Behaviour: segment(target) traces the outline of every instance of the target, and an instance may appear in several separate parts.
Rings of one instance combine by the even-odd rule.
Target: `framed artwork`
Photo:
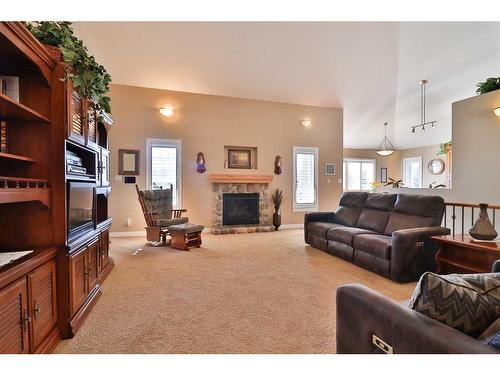
[[[325,175],[327,176],[331,176],[335,175],[336,169],[336,167],[334,163],[327,163],[329,162],[325,163]]]
[[[381,172],[380,177],[381,175],[380,182],[383,183],[387,183],[387,168],[381,168]]]
[[[119,152],[119,175],[139,175],[140,173],[139,165],[140,161],[140,150],[119,149],[118,154]]]
[[[228,168],[243,169],[252,169],[251,158],[251,150],[237,149],[228,149]]]

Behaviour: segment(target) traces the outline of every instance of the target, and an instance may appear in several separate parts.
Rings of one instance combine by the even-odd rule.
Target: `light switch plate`
[[[122,176],[120,175],[115,175],[115,180],[118,181],[122,181]]]

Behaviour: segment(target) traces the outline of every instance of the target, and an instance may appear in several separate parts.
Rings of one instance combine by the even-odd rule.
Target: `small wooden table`
[[[201,237],[201,233],[205,226],[198,224],[184,223],[186,224],[182,224],[174,225],[169,227],[169,232],[172,238],[170,246],[177,249],[184,250],[189,250],[190,247],[200,247],[202,243]]]
[[[469,235],[459,235],[432,236],[432,239],[439,243],[440,248],[436,255],[436,261],[438,265],[437,272],[441,274],[454,273],[487,273],[491,272],[491,268],[494,261],[500,259],[500,242],[487,242],[475,240]]]

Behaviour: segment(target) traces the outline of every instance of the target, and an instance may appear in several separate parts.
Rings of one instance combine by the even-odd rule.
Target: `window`
[[[293,201],[293,212],[317,211],[318,207],[318,192],[317,188],[318,184],[318,159],[319,149],[315,147],[293,147],[293,176],[294,180]]]
[[[160,139],[152,138],[147,138],[146,142],[147,164],[147,188],[153,189],[167,188],[171,183],[173,187],[173,206],[177,208],[181,206],[181,140]]]
[[[403,158],[403,179],[404,187],[415,188],[422,188],[422,156],[417,157]]]
[[[375,159],[364,159],[344,158],[343,167],[343,191],[367,191],[372,189],[371,183],[375,182],[375,173],[376,163]]]

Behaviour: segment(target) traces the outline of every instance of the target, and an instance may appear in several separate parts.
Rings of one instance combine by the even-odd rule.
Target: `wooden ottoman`
[[[168,228],[169,232],[171,236],[171,242],[170,246],[177,249],[184,250],[189,250],[190,247],[200,247],[202,243],[201,236],[204,226],[199,224],[184,223],[184,224],[173,225]]]

